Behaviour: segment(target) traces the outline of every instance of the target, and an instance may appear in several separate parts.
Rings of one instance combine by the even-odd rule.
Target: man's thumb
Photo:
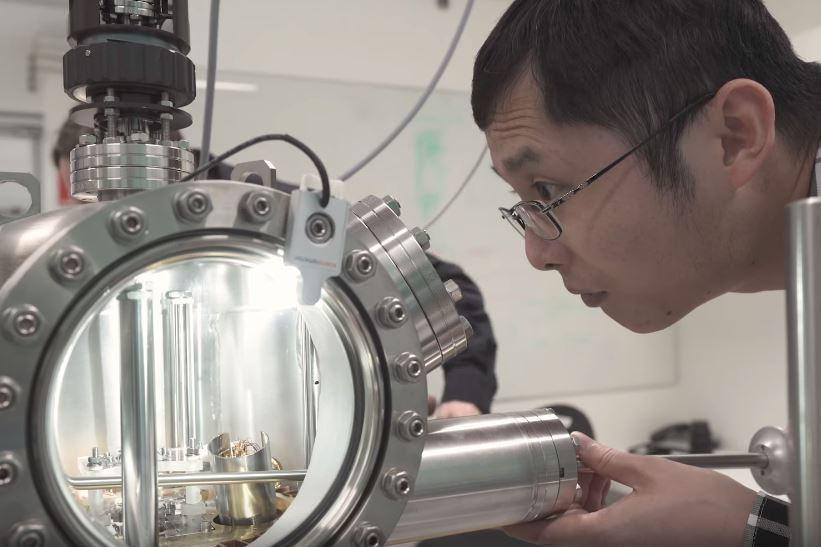
[[[598,474],[634,488],[640,485],[643,481],[645,476],[642,463],[644,457],[623,452],[603,445],[583,434],[578,432],[573,432],[572,435],[577,445],[577,452],[584,466]]]

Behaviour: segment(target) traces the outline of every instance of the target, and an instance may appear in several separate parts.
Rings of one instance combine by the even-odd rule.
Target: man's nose
[[[539,270],[548,271],[556,269],[565,264],[568,258],[568,252],[565,246],[558,240],[545,240],[532,233],[532,231],[527,230],[525,234],[525,247],[527,259],[533,267]]]

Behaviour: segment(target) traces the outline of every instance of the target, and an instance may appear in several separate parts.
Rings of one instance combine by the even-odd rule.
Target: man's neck
[[[795,156],[784,151],[782,157],[778,158],[768,171],[768,178],[773,189],[770,193],[776,214],[771,217],[770,227],[763,232],[756,264],[750,267],[750,275],[734,292],[754,292],[783,289],[785,285],[786,244],[785,243],[786,207],[788,203],[807,198],[810,194],[814,173],[817,150],[813,149],[802,157],[801,161],[795,162]]]

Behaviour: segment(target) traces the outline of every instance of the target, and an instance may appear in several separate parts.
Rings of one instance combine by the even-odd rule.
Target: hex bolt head
[[[206,218],[213,208],[210,197],[204,191],[188,189],[182,192],[175,198],[175,211],[178,217],[185,221],[192,222],[199,222]]]
[[[241,209],[246,219],[252,222],[261,224],[268,221],[273,215],[273,206],[270,197],[265,193],[257,191],[253,191],[247,193],[243,198],[241,202]]]
[[[413,492],[413,481],[409,474],[405,471],[398,468],[393,468],[384,474],[382,481],[382,488],[387,495],[393,499],[399,499],[407,497]]]
[[[393,297],[387,297],[382,300],[378,307],[377,315],[382,325],[388,328],[397,328],[404,324],[408,319],[408,315],[406,310],[400,299]]]
[[[465,332],[466,339],[469,340],[471,339],[474,333],[473,327],[470,323],[464,316],[460,316],[459,319],[462,326]]]
[[[322,244],[330,240],[334,234],[334,225],[333,221],[327,214],[318,212],[309,216],[306,223],[306,233],[308,237],[313,243]]]
[[[463,296],[461,289],[457,283],[454,280],[450,279],[444,282],[444,286],[450,298],[453,303],[457,303],[462,300]]]
[[[82,134],[78,139],[78,143],[82,146],[89,145],[97,143],[97,139],[96,135],[92,134]]]
[[[13,529],[8,543],[9,547],[44,547],[46,543],[45,540],[46,536],[44,527],[38,523],[32,522],[26,523],[18,523]]]
[[[135,207],[127,207],[116,211],[111,215],[110,228],[112,235],[118,239],[125,242],[137,239],[145,232],[147,224],[144,213],[139,209]]]
[[[18,472],[16,464],[11,459],[0,461],[0,487],[6,486],[12,484],[16,479]]]
[[[412,235],[423,250],[427,251],[430,247],[430,243],[431,239],[428,233],[424,230],[420,228],[416,227],[411,230]]]
[[[397,216],[401,216],[401,205],[396,199],[389,195],[387,195],[382,199],[385,203]]]
[[[360,525],[354,535],[354,542],[357,547],[383,547],[386,540],[384,534],[378,526],[365,522]]]
[[[393,367],[395,375],[400,382],[407,383],[412,383],[420,380],[424,373],[424,365],[421,359],[415,355],[405,352],[396,357]]]
[[[0,378],[0,411],[9,409],[13,407],[17,398],[17,391],[14,384],[6,378]]]
[[[424,436],[426,429],[426,423],[423,417],[419,413],[409,410],[404,412],[397,418],[396,425],[396,430],[400,437],[408,441],[412,441],[420,438]]]
[[[354,250],[347,255],[344,262],[346,272],[351,280],[359,282],[364,281],[374,275],[376,271],[376,266],[375,257],[369,251],[363,250]]]

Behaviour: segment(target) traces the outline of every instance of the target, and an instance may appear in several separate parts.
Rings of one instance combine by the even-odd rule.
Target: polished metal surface
[[[791,461],[790,442],[789,434],[781,428],[766,426],[758,431],[751,440],[749,447],[750,452],[762,453],[767,459],[767,466],[752,469],[752,473],[756,481],[761,488],[773,495],[786,495],[790,490],[791,475],[790,470]]]
[[[792,477],[790,522],[792,543],[796,545],[821,545],[821,441],[821,340],[818,335],[821,330],[821,198],[809,198],[788,205],[788,236],[789,248],[787,270],[787,322],[789,369],[789,428],[792,438]]]
[[[357,217],[349,217],[345,254],[366,248],[373,260],[367,276],[349,284],[343,276],[326,282],[319,304],[285,311],[267,302],[273,291],[293,296],[295,290],[278,274],[288,212],[288,195],[268,188],[229,182],[207,181],[136,193],[119,201],[87,206],[43,224],[49,229],[31,234],[36,246],[10,249],[8,255],[20,257],[0,291],[0,311],[30,305],[43,315],[36,344],[24,345],[0,336],[0,355],[15,354],[15,361],[0,360],[0,374],[20,386],[14,407],[0,413],[0,436],[22,465],[11,491],[15,491],[21,506],[0,514],[0,533],[32,518],[43,525],[49,545],[118,545],[111,532],[95,524],[71,483],[92,447],[115,455],[120,434],[119,395],[113,399],[90,394],[119,385],[118,357],[111,358],[110,346],[120,344],[119,314],[112,315],[106,302],[136,281],[152,285],[158,360],[166,354],[162,348],[186,346],[184,328],[162,322],[162,299],[171,291],[192,292],[197,393],[201,400],[217,403],[199,411],[199,426],[212,434],[228,430],[247,438],[249,426],[270,434],[272,453],[288,469],[300,469],[306,460],[305,412],[297,409],[307,402],[306,378],[295,364],[297,317],[302,317],[316,352],[314,375],[321,383],[313,393],[316,407],[315,439],[298,496],[259,540],[261,545],[346,545],[376,529],[387,535],[397,523],[408,499],[401,479],[393,490],[382,487],[386,476],[405,478],[409,488],[417,481],[425,439],[409,421],[406,430],[397,427],[396,418],[410,412],[425,416],[427,397],[424,373],[411,383],[396,373],[393,364],[402,355],[424,355],[418,338],[421,324],[433,338],[433,330],[408,280],[410,263],[402,273],[387,250],[399,235],[426,261],[410,232],[376,227],[379,237]],[[174,206],[191,189],[203,192],[214,206],[196,224],[181,217]],[[83,275],[69,283],[54,273],[53,262],[69,250],[83,252]],[[377,318],[378,304],[388,297],[400,299],[409,320],[388,329]],[[138,238],[119,237],[110,220],[129,211],[141,211],[143,223]],[[158,438],[166,440],[164,374],[157,374]],[[271,205],[264,218],[245,215],[242,207],[252,193]],[[160,485],[166,480],[168,465],[188,464],[164,454],[158,464]],[[201,471],[179,468],[177,481],[202,481]],[[438,307],[457,317],[444,286],[440,286],[443,302]],[[7,241],[0,236],[0,255]],[[444,356],[434,336],[435,351]]]
[[[574,500],[577,477],[576,451],[572,440],[558,418],[549,410],[534,411],[428,421],[427,439],[420,469],[411,498],[402,517],[388,540],[389,544],[405,543],[430,538],[497,527],[542,518],[568,508]]]
[[[152,547],[158,543],[157,512],[157,465],[154,386],[153,329],[151,325],[151,293],[139,285],[132,285],[124,290],[118,298],[120,306],[121,350],[121,371],[122,475],[123,518],[125,541],[129,547]]]
[[[210,472],[162,475],[158,476],[157,483],[159,487],[177,487],[197,485],[237,484],[250,483],[257,483],[274,482],[287,480],[292,481],[302,481],[306,474],[306,470],[279,471],[274,470],[268,471],[246,472]],[[69,485],[78,490],[107,489],[122,487],[122,478],[117,476],[95,476],[93,477],[71,477],[67,479]]]
[[[189,150],[171,145],[134,142],[123,143],[119,142],[107,143],[81,145],[72,150],[70,157],[72,195],[77,199],[88,201],[119,199],[129,193],[154,189],[180,180],[193,171],[195,165],[193,153]]]
[[[277,513],[275,503],[276,495],[273,485],[266,483],[238,483],[240,484],[220,485],[217,489],[217,504],[220,524],[228,526],[269,522],[275,518]],[[238,441],[233,441],[230,433],[223,433],[215,438],[208,444],[209,458],[213,470],[217,473],[234,473],[266,471],[271,469],[271,457],[269,437],[261,431],[258,444],[246,444],[240,453],[235,452]]]
[[[370,196],[353,206],[351,210],[382,244],[390,259],[401,273],[411,292],[414,306],[409,310],[414,320],[423,349],[422,356],[425,362],[425,367],[428,373],[465,349],[467,342],[465,328],[440,278],[428,260],[413,231],[408,229],[399,219],[394,209],[399,209],[398,205],[392,208],[383,200]]]

